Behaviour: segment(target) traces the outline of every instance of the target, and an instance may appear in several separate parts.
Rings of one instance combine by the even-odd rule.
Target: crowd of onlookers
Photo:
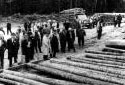
[[[12,27],[10,22],[8,22],[6,27],[7,29],[7,34],[9,34],[12,36],[6,42],[4,39],[4,35],[0,35],[0,54],[1,66],[3,69],[4,53],[7,48],[9,64],[10,67],[12,67],[12,61],[14,57],[14,63],[19,63],[17,62],[19,47],[21,50],[21,55],[25,56],[25,62],[27,63],[34,59],[34,54],[37,53],[42,53],[44,61],[45,60],[47,60],[51,58],[57,58],[56,53],[60,51],[63,53],[67,52],[65,51],[69,51],[74,50],[72,51],[76,52],[75,45],[74,47],[75,37],[78,37],[78,44],[81,49],[84,45],[84,37],[86,36],[86,32],[85,32],[84,28],[82,28],[80,23],[77,21],[76,20],[75,25],[68,21],[63,22],[59,22],[55,20],[49,20],[45,22],[38,21],[32,22],[30,21],[24,22],[23,27],[21,27],[19,26],[17,31],[14,34],[11,30]],[[97,27],[98,39],[100,39],[102,34],[102,21],[100,20],[98,20]],[[5,35],[5,33],[1,28],[0,31],[2,31]]]

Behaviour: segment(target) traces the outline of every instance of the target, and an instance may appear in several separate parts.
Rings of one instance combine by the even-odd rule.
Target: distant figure
[[[86,35],[86,33],[84,29],[82,28],[78,30],[78,36],[77,34],[78,38],[78,43],[80,48],[82,46],[83,48],[84,44],[84,38]]]
[[[11,28],[11,23],[8,22],[7,25],[7,35],[10,33],[8,32],[12,33]]]
[[[102,33],[102,22],[101,24],[100,19],[97,24],[97,35],[98,33],[97,39],[101,39]]]
[[[24,24],[24,28],[27,33],[28,30],[28,23],[26,21]]]
[[[114,22],[114,27],[116,27],[117,23],[117,17],[116,14],[113,20]]]
[[[4,53],[6,49],[6,42],[3,37],[3,35],[0,35],[0,61],[1,65],[0,65],[3,70],[4,62]]]
[[[119,27],[120,27],[122,19],[122,16],[119,14],[117,17],[118,28]]]
[[[19,41],[20,40],[16,39],[16,34],[12,33],[11,36],[11,38],[7,40],[7,44],[8,54],[8,58],[10,62],[9,65],[11,68],[12,64],[12,58],[14,58],[14,62],[17,63],[17,57],[20,44],[19,45]]]

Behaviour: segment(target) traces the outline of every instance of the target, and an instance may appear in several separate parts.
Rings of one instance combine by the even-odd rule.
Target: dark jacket
[[[67,34],[67,41],[71,41],[74,42],[75,40],[75,34],[74,30],[70,30],[72,31],[68,31]]]
[[[50,41],[51,46],[52,50],[56,51],[57,53],[59,50],[59,44],[57,36],[53,34]]]
[[[86,33],[84,29],[79,29],[78,32],[77,36],[80,38],[84,38],[85,35],[86,37]]]
[[[19,47],[19,43],[18,39],[15,39],[12,43],[12,38],[11,38],[7,40],[7,46],[8,52],[8,56],[14,56],[18,54]]]
[[[0,54],[4,54],[4,53],[6,49],[6,41],[4,40],[2,40],[2,45],[0,47]]]
[[[11,28],[11,23],[7,23],[7,29],[10,30]]]

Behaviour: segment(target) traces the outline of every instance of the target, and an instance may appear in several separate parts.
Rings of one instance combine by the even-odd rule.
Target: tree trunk
[[[122,56],[124,54],[120,53],[116,53],[108,52],[97,51],[91,50],[87,50],[84,52],[89,53],[98,54],[109,55]]]
[[[34,64],[29,64],[31,63],[27,64],[29,67],[33,68],[42,72],[45,72],[51,75],[57,76],[63,78],[67,80],[75,81],[76,82],[89,84],[96,85],[100,85],[101,84],[106,85],[108,84],[102,81],[97,80],[90,78],[89,78],[82,76],[77,75],[64,71],[52,68],[48,67],[42,65],[42,66]],[[113,85],[111,84],[107,83],[109,84],[107,85]]]
[[[47,84],[54,85],[78,85],[78,83],[75,83],[67,81],[60,80],[51,78],[42,77],[34,74],[26,73],[22,73],[14,71],[4,70],[4,74],[5,73],[17,76],[25,78],[34,80],[42,82]]]
[[[27,84],[26,84],[18,82],[11,80],[3,78],[0,78],[0,82],[6,83],[10,85],[29,85]],[[0,85],[1,85],[1,84],[0,83]]]
[[[88,78],[90,78],[98,80],[98,83],[110,85],[111,84],[125,84],[125,81],[120,79],[119,80],[121,81],[116,81],[119,79],[115,77],[108,76],[108,74],[103,72],[95,71],[89,69],[85,69],[77,67],[64,65],[60,64],[52,63],[47,62],[49,63],[43,63],[39,64],[42,66],[46,66],[47,67],[56,69],[70,73],[72,73],[76,75],[82,76]]]
[[[2,77],[16,81],[28,84],[33,85],[48,85],[46,84],[32,80],[20,77],[8,74],[2,73],[1,72],[0,77]]]
[[[65,60],[62,60],[54,59],[49,62],[54,63],[66,65],[77,67],[88,69],[99,71],[108,73],[109,76],[111,73],[111,76],[116,77],[120,76],[118,77],[121,78],[125,79],[124,75],[125,75],[124,71],[122,70],[121,70],[114,68],[102,66],[90,64],[83,63],[85,64],[81,63],[78,63]],[[120,80],[119,82],[121,82]]]
[[[101,51],[108,52],[112,52],[121,53],[125,53],[125,50],[118,49],[114,48],[106,47]]]
[[[125,69],[125,67],[117,65],[108,64],[99,62],[97,59],[95,62],[95,59],[88,60],[84,58],[85,59],[81,58],[70,57],[69,59],[68,57],[68,60],[76,62],[83,63],[84,65],[84,63],[96,65],[109,67],[123,69]]]

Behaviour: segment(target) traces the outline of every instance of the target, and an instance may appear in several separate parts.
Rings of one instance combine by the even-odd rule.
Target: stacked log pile
[[[53,59],[44,62],[42,61],[33,62],[25,64],[19,67],[12,68],[7,70],[3,70],[0,74],[0,83],[15,85],[125,85],[125,59],[124,54],[125,50],[122,48],[117,48],[116,49],[117,45],[114,47],[107,46],[107,44],[106,43],[106,47],[101,50],[103,51],[86,50],[84,54],[78,57],[74,56],[72,56],[62,59]],[[112,49],[112,51],[110,50],[104,50],[105,48],[110,49]],[[24,71],[23,72],[23,67],[26,70]],[[123,43],[122,47],[124,45]],[[118,45],[119,47],[121,46],[119,45]]]

